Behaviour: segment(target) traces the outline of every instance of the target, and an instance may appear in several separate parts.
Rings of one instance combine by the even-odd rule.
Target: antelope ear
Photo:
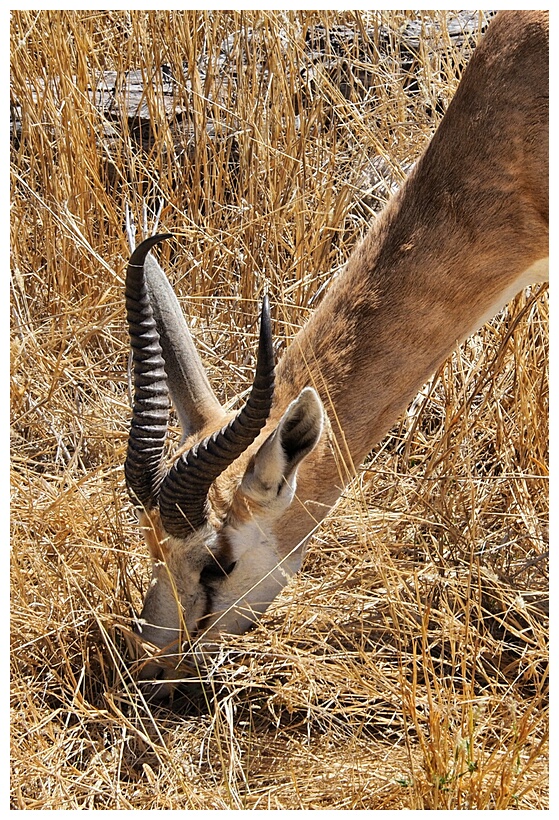
[[[305,388],[296,399],[288,406],[277,427],[260,448],[254,457],[242,481],[241,487],[244,492],[260,501],[269,501],[271,497],[278,496],[285,487],[290,486],[293,494],[295,487],[295,476],[297,468],[305,457],[309,455],[320,439],[323,428],[323,408],[316,391],[311,388]]]

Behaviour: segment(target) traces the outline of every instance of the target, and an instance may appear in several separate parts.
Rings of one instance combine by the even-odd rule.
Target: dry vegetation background
[[[446,362],[372,456],[311,542],[305,566],[251,634],[227,641],[203,685],[186,687],[173,704],[147,704],[128,675],[124,636],[149,580],[148,561],[125,490],[122,471],[129,418],[123,273],[128,251],[123,222],[127,202],[140,226],[144,199],[150,215],[162,200],[160,227],[176,235],[159,256],[178,292],[217,393],[227,403],[247,386],[254,360],[256,303],[265,287],[271,293],[280,352],[301,326],[389,193],[424,148],[452,94],[468,44],[449,43],[446,12],[420,15],[424,35],[414,59],[401,60],[402,32],[409,20],[403,12],[155,12],[17,11],[11,18],[11,234],[12,807],[29,809],[418,808],[547,808],[547,291],[526,292]],[[142,117],[131,116],[129,69],[143,82]]]

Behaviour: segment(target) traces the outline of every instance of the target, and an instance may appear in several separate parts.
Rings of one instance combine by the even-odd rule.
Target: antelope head
[[[134,367],[134,405],[125,466],[126,481],[152,558],[152,578],[135,631],[140,639],[160,649],[167,658],[192,649],[202,641],[213,641],[220,632],[242,633],[251,627],[298,567],[298,561],[281,560],[278,541],[278,519],[293,501],[298,467],[320,439],[323,423],[322,406],[314,390],[306,387],[281,415],[275,425],[268,421],[274,397],[274,360],[268,299],[264,297],[255,377],[247,402],[233,419],[223,410],[211,388],[170,283],[149,249],[171,235],[163,234],[144,240],[131,255],[126,275],[126,304]],[[185,435],[175,461],[168,467],[163,457],[171,398]],[[153,662],[146,665],[142,678],[162,674]]]

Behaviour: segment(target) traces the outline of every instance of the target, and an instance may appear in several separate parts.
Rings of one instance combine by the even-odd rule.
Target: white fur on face
[[[260,614],[264,612],[290,579],[292,572],[280,565],[276,546],[255,520],[251,519],[238,529],[228,528],[228,538],[231,549],[231,558],[236,562],[234,570],[216,586],[212,599],[212,608],[214,615],[207,633],[225,632],[240,634],[253,626]]]

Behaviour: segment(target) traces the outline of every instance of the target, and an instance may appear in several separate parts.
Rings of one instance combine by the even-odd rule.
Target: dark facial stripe
[[[218,537],[217,550],[213,556],[208,556],[208,562],[202,571],[200,577],[200,583],[206,596],[205,615],[198,622],[198,626],[200,630],[204,629],[208,624],[204,623],[215,614],[213,608],[213,602],[217,588],[222,581],[226,578],[233,561],[233,551],[227,535],[222,531]]]

